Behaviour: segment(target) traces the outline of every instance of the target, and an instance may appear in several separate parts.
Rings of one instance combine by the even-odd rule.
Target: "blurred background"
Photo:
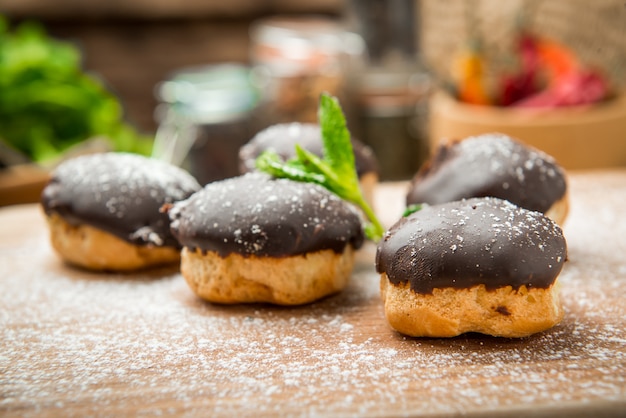
[[[187,167],[204,183],[235,174],[235,151],[261,129],[275,123],[296,121],[315,122],[318,94],[325,90],[339,97],[352,134],[371,146],[380,161],[381,180],[409,180],[441,139],[494,131],[509,133],[553,155],[569,170],[626,166],[626,105],[621,95],[626,72],[626,3],[618,0],[507,0],[231,0],[226,2],[206,0],[54,0],[3,0],[0,4],[0,167],[0,205],[35,198],[49,168],[66,156],[91,150],[112,149],[151,154]]]

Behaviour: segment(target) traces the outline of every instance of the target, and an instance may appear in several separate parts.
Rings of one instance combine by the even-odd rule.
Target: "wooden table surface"
[[[194,296],[176,269],[129,275],[95,274],[71,268],[60,262],[49,246],[45,223],[37,205],[0,208],[0,416],[136,416],[140,415],[217,416],[541,416],[625,416],[626,405],[626,171],[571,173],[571,212],[564,229],[569,248],[569,259],[560,277],[566,314],[563,322],[551,330],[525,339],[504,339],[472,334],[450,339],[406,338],[389,329],[382,313],[372,244],[362,250],[348,290],[308,306],[289,308],[262,305],[220,306],[203,302]],[[406,184],[383,184],[377,191],[377,207],[387,226],[400,215]]]

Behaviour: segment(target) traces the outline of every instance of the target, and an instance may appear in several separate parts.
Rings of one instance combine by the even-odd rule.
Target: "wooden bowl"
[[[459,102],[444,92],[437,92],[431,97],[430,108],[429,133],[431,150],[441,139],[452,138],[462,138],[484,133],[497,132],[505,133],[539,149],[554,157],[565,169],[589,169],[607,167],[626,166],[626,95],[621,95],[608,102],[594,105],[555,109],[524,109],[502,108],[466,104]]]

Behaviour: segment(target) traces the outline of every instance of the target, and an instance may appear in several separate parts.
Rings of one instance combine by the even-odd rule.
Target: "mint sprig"
[[[275,152],[266,151],[257,158],[256,165],[259,170],[266,172],[275,177],[292,179],[296,181],[316,183],[326,188],[340,197],[358,206],[369,220],[364,227],[365,233],[369,240],[377,241],[381,239],[384,233],[384,228],[365,199],[360,188],[350,136],[341,107],[337,99],[327,94],[321,94],[318,115],[323,143],[323,159],[296,144],[296,157],[284,162]]]
[[[409,204],[405,209],[402,215],[404,217],[406,217],[412,214],[413,213],[420,211],[423,207],[425,205],[421,204]]]

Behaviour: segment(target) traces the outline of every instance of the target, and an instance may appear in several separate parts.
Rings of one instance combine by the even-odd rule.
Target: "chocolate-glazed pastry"
[[[41,202],[51,229],[51,238],[53,246],[66,261],[86,268],[98,270],[133,270],[160,264],[175,262],[179,259],[179,243],[170,232],[168,215],[161,211],[162,206],[184,199],[201,188],[194,178],[182,169],[163,162],[134,154],[116,153],[103,153],[78,157],[64,162],[53,171],[51,178],[42,193]]]
[[[295,157],[295,144],[299,144],[303,148],[320,157],[323,155],[323,143],[319,124],[294,122],[274,125],[259,132],[246,144],[239,150],[239,169],[242,174],[256,170],[255,163],[256,158],[264,151],[272,150],[285,160]],[[371,148],[356,139],[351,139],[354,154],[357,174],[365,196],[371,203],[373,194],[373,189],[378,181],[378,161]]]
[[[506,201],[494,198],[475,198],[440,205],[426,206],[421,210],[401,219],[389,230],[379,246],[376,260],[378,272],[385,272],[390,281],[395,284],[408,281],[412,290],[419,293],[432,293],[433,288],[452,287],[465,289],[481,283],[489,290],[510,285],[515,291],[522,286],[529,288],[549,288],[562,268],[567,250],[561,229],[552,221],[538,212],[524,210]]]
[[[323,144],[321,136],[321,130],[318,124],[296,122],[273,125],[259,132],[246,144],[240,150],[239,157],[241,174],[255,171],[255,159],[263,152],[271,149],[285,160],[295,157],[295,143],[299,144],[303,148],[321,157],[323,153]],[[371,149],[357,139],[351,138],[355,159],[355,165],[359,178],[365,174],[378,171],[378,162]]]
[[[471,331],[500,336],[519,337],[546,330],[560,321],[563,313],[558,296],[556,282],[567,256],[566,244],[561,228],[554,222],[539,212],[526,210],[504,200],[486,197],[469,199],[424,207],[419,211],[401,219],[387,231],[377,248],[376,269],[381,275],[381,285],[386,315],[393,328],[405,334],[416,336],[452,336]]]
[[[431,158],[413,178],[406,199],[406,204],[438,204],[473,197],[498,197],[530,210],[540,211],[561,225],[565,221],[568,208],[566,179],[564,171],[553,158],[504,134],[490,133],[444,143],[439,147]]]
[[[204,189],[186,200],[176,204],[169,210],[172,231],[183,246],[181,270],[193,291],[206,300],[222,303],[263,302],[290,305],[307,303],[340,290],[347,284],[354,262],[354,250],[360,248],[364,241],[360,215],[354,207],[320,186],[283,179],[274,179],[262,173],[249,173],[242,176],[208,184]]]

